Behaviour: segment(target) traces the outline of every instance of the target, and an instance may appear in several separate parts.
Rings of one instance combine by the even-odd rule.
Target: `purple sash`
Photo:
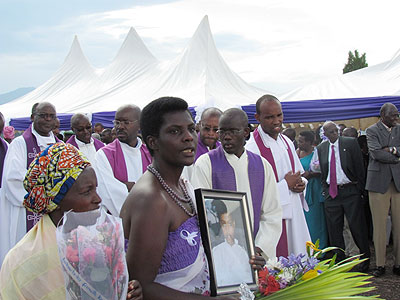
[[[117,138],[113,142],[107,145],[102,148],[113,170],[114,177],[122,182],[128,182],[128,177],[126,165],[120,142]],[[140,148],[142,164],[142,170],[143,174],[147,169],[147,165],[151,164],[152,159],[150,153],[144,143]]]
[[[264,167],[260,156],[249,151],[246,151],[248,156],[248,173],[253,206],[254,220],[254,237],[256,236],[259,228],[262,201],[264,190],[264,184],[265,180],[264,175]],[[213,189],[220,189],[233,191],[237,191],[236,186],[236,180],[234,170],[227,160],[222,147],[218,147],[217,149],[211,150],[208,154],[210,158],[212,169],[212,185]]]
[[[2,179],[3,169],[4,165],[4,161],[6,153],[8,148],[8,144],[4,139],[0,138],[0,187],[1,189]]]
[[[261,156],[265,158],[271,165],[273,169],[277,183],[279,181],[277,173],[276,165],[273,157],[271,149],[265,146],[262,140],[257,128],[253,133],[256,143],[260,151]],[[286,228],[286,222],[282,219],[282,233],[278,243],[276,252],[278,257],[282,256],[287,257],[288,255],[288,242]],[[289,145],[286,140],[282,137],[287,146],[287,149],[293,173],[295,172],[294,158]]]
[[[208,147],[201,141],[200,137],[200,133],[198,133],[198,141],[196,153],[195,162],[201,155],[209,152]],[[220,145],[220,143],[218,140],[216,143],[216,147],[217,149]]]
[[[36,156],[41,151],[39,146],[38,146],[36,138],[32,133],[32,124],[30,124],[30,126],[26,129],[22,135],[25,141],[27,149],[27,169],[28,169],[31,163]],[[41,216],[41,215],[35,213],[28,210],[26,210],[26,228],[27,232],[40,220]],[[55,138],[55,142],[60,142],[60,141],[56,136]]]
[[[104,147],[104,144],[102,142],[95,138],[93,138],[94,142],[94,147],[95,145],[96,152],[103,147]],[[73,135],[65,142],[68,143],[74,146],[79,149],[79,147],[75,139],[76,137],[77,136]]]

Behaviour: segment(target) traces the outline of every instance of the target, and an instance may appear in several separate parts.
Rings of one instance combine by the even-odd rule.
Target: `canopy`
[[[69,117],[75,112],[88,113],[92,116],[92,123],[99,122],[111,128],[116,108],[125,104],[132,103],[142,108],[152,100],[164,96],[176,96],[185,99],[193,109],[193,114],[199,114],[205,107],[216,106],[223,110],[232,107],[241,107],[247,112],[250,122],[256,123],[254,118],[255,108],[254,104],[259,97],[269,92],[249,85],[230,69],[216,48],[207,17],[205,16],[184,51],[174,59],[169,61],[158,61],[147,48],[135,30],[132,27],[112,63],[103,69],[98,69],[91,66],[82,51],[76,36],[70,50],[62,66],[49,80],[27,95],[6,104],[0,106],[0,110],[16,129],[25,129],[30,122],[28,116],[34,103],[46,101],[54,104],[61,120],[61,130],[70,129]],[[400,50],[390,61],[306,86],[281,96],[285,122],[292,123],[351,119],[378,116],[380,106],[387,101],[400,106]]]
[[[184,98],[192,107],[203,108],[213,106],[217,106],[222,109],[254,103],[258,97],[268,92],[250,85],[243,80],[229,68],[216,48],[210,28],[207,15],[205,16],[184,51],[173,60],[160,62],[149,51],[135,30],[131,28],[118,53],[110,65],[103,69],[97,69],[90,65],[82,51],[76,36],[69,53],[60,69],[46,82],[30,93],[18,99],[0,106],[0,110],[8,118],[14,118],[13,125],[19,128],[17,117],[26,117],[30,115],[32,105],[37,102],[47,101],[53,103],[58,113],[91,113],[94,117],[97,112],[114,111],[120,106],[130,103],[135,104],[142,108],[151,101],[161,96],[174,96]],[[61,128],[67,125],[62,123]]]

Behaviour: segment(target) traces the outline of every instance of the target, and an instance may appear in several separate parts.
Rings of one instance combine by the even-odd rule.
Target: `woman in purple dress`
[[[194,200],[193,190],[189,183],[180,178],[183,168],[192,164],[195,160],[197,137],[194,124],[186,102],[182,99],[171,97],[165,97],[153,101],[143,109],[141,117],[141,127],[143,139],[147,146],[153,158],[153,162],[132,189],[121,210],[125,236],[129,241],[127,252],[127,263],[130,277],[136,278],[141,282],[145,299],[183,299],[187,300],[196,299],[202,299],[210,294],[208,265],[202,244]],[[222,296],[221,299],[239,299],[235,296]],[[256,265],[260,262],[254,257],[251,263]]]

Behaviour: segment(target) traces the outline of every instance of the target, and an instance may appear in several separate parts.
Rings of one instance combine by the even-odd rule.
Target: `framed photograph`
[[[246,194],[247,193],[218,190],[196,189],[196,201],[202,240],[209,264],[210,271],[211,291],[212,296],[236,292],[239,285],[244,282],[252,289],[257,289],[257,272],[252,269],[249,262],[250,256],[255,254],[252,228]]]

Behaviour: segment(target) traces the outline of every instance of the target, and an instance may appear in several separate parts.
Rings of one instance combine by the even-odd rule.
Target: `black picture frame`
[[[246,193],[220,190],[202,189],[195,189],[197,209],[202,240],[209,265],[210,272],[211,296],[236,293],[239,286],[243,281],[254,291],[257,287],[258,278],[256,271],[252,269],[248,259],[255,253],[253,233]],[[247,268],[244,254],[247,255],[248,268]],[[231,265],[226,264],[227,261],[232,261]],[[226,213],[220,213],[225,211],[226,207]],[[228,246],[230,242],[231,247]]]

